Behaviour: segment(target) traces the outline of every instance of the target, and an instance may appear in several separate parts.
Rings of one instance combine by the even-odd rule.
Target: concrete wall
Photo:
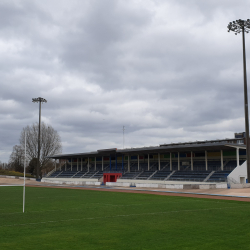
[[[232,184],[234,183],[230,184],[230,188],[235,189],[250,188],[250,183],[238,184]]]
[[[181,181],[172,181],[166,180],[168,181],[161,180],[163,181],[159,180],[142,180],[126,179],[119,179],[118,178],[117,183],[128,182],[130,182],[131,184],[131,182],[139,184],[181,184],[179,183],[184,184],[204,184],[204,182],[197,182],[183,181],[179,182]]]
[[[243,184],[246,183],[247,175],[247,167],[246,160],[242,165],[237,167],[229,174],[227,178],[229,183],[232,184],[241,184],[239,183]]]
[[[185,182],[171,181],[137,180],[127,180],[123,179],[118,182],[106,182],[106,186],[119,187],[129,187],[148,188],[152,188],[173,189],[202,189],[223,188],[227,188],[227,183],[216,183],[193,182]],[[101,182],[96,179],[90,179],[74,178],[73,180],[70,178],[43,178],[40,182],[45,182],[59,184],[83,185],[101,185]]]
[[[216,183],[210,184],[187,184],[179,183],[171,184],[167,184],[147,183],[136,183],[132,180],[127,180],[127,182],[106,182],[106,186],[127,187],[132,187],[149,188],[153,188],[172,189],[208,189],[223,188],[227,188],[227,183],[222,183],[214,184]]]
[[[207,183],[201,182],[203,183],[196,182],[190,183],[192,182],[180,182],[182,183],[175,181],[163,181],[143,180],[120,180],[120,182],[106,182],[106,186],[123,187],[128,187],[151,188],[174,189],[206,189],[223,188],[227,188],[227,183],[219,183],[215,184]],[[103,183],[97,180],[99,179],[91,179],[73,178],[75,179],[69,178],[43,178],[40,182],[59,184],[82,185],[92,185],[99,186]],[[237,188],[250,187],[250,183],[248,184],[237,184],[231,185],[231,188]],[[6,176],[0,176],[0,178],[22,178],[24,177]],[[29,179],[35,180],[35,178],[26,178]]]
[[[98,179],[90,179],[74,178],[73,180],[70,178],[54,178],[56,179],[50,178],[44,178],[40,181],[42,182],[58,184],[63,184],[80,185],[101,185],[101,182],[98,182]]]

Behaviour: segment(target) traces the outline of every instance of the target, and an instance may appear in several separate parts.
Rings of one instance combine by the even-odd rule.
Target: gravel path
[[[117,187],[95,186],[82,186],[66,185],[68,184],[63,185],[59,185],[47,183],[39,182],[32,180],[26,180],[26,186],[39,187],[61,188],[78,189],[93,190],[113,192],[141,193],[153,194],[156,195],[179,196],[200,198],[217,199],[229,200],[246,201],[250,202],[250,188],[238,189],[192,189],[188,190],[168,189],[143,188]],[[23,185],[23,181],[24,180],[20,179],[0,178],[0,185]]]

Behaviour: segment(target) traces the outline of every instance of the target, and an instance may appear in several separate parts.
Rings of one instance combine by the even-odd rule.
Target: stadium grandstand
[[[246,160],[245,132],[235,134],[234,138],[229,139],[202,141],[179,143],[164,144],[152,147],[147,147],[120,149],[113,148],[111,149],[103,149],[91,152],[83,153],[53,155],[49,157],[59,162],[56,168],[45,177],[46,179],[61,180],[70,179],[71,181],[90,180],[99,181],[103,183],[109,182],[142,181],[145,183],[155,183],[161,181],[168,182],[173,181],[177,182],[208,183],[212,183],[227,182],[227,178],[233,170],[242,165]],[[243,182],[247,181],[245,176]]]

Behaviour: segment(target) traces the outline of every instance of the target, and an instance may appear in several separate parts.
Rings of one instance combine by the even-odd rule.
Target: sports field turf
[[[124,193],[82,190],[26,187],[26,212],[22,214],[22,187],[0,187],[0,250],[11,249],[15,250],[22,249],[30,249],[34,250],[45,249],[110,249],[197,249],[201,250],[206,249],[250,249],[250,203],[246,202],[189,198],[181,197],[161,196],[146,194]]]

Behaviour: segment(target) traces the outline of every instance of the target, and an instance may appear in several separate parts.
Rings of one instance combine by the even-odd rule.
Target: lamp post
[[[247,166],[247,178],[249,183],[250,181],[250,156],[249,149],[250,151],[249,142],[249,131],[248,102],[247,82],[246,63],[245,41],[245,32],[249,34],[250,28],[250,19],[244,20],[239,19],[239,20],[234,21],[229,23],[227,27],[228,28],[228,32],[233,31],[237,36],[237,34],[242,32],[243,55],[243,66],[244,86],[244,100],[245,120],[245,128],[246,144],[246,148]]]
[[[37,103],[39,103],[39,124],[38,141],[38,150],[37,163],[36,180],[39,181],[40,179],[40,137],[41,121],[41,103],[46,103],[47,101],[46,99],[39,97],[37,98],[32,98],[32,102]]]

